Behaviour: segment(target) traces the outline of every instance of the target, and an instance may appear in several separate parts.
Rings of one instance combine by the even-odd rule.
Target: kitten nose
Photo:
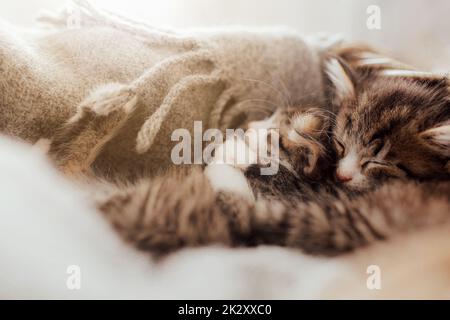
[[[338,170],[336,172],[336,177],[338,181],[344,183],[352,180],[352,176],[348,174],[344,174]]]

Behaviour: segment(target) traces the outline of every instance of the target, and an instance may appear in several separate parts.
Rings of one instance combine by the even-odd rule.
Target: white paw
[[[235,136],[227,140],[215,149],[214,157],[212,163],[215,164],[225,164],[239,168],[244,169],[253,164],[257,164],[257,155],[255,151],[251,149],[245,141],[241,137]]]
[[[254,201],[254,197],[253,193],[243,172],[239,169],[235,167],[225,164],[218,164],[214,163],[208,165],[205,169],[205,174],[212,186],[215,191],[230,192],[238,194],[251,201]]]

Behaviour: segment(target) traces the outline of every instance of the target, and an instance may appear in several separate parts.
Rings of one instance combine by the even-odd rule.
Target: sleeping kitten
[[[241,166],[214,164],[206,168],[206,173],[197,168],[188,173],[180,172],[126,186],[107,183],[93,184],[93,190],[108,190],[97,199],[99,208],[126,239],[141,249],[164,253],[184,247],[217,243],[231,246],[269,244],[297,247],[309,253],[320,254],[338,254],[390,236],[400,231],[448,221],[450,204],[448,129],[449,113],[449,98],[448,85],[445,79],[425,79],[391,76],[382,65],[362,62],[362,58],[347,57],[345,51],[328,60],[326,72],[330,81],[332,107],[338,114],[334,120],[325,109],[282,110],[273,115],[270,120],[249,124],[254,127],[278,128],[280,133],[280,171],[274,176],[260,176],[259,171],[261,165],[258,161]],[[86,149],[78,155],[75,148],[68,148],[75,152],[70,158],[70,173],[85,170],[87,161],[77,161],[90,156]],[[347,191],[363,191],[379,184],[390,177],[425,180],[439,178],[447,181],[419,183],[413,182],[390,182],[361,194]],[[59,149],[54,141],[50,151]],[[60,139],[67,145],[71,140]],[[330,141],[330,132],[334,126],[333,135]],[[400,154],[404,149],[409,157]],[[337,155],[337,167],[333,167]],[[333,179],[334,170],[337,180]]]
[[[338,113],[333,134],[334,144],[338,157],[338,161],[335,174],[337,179],[347,187],[358,190],[366,189],[386,178],[450,179],[450,81],[445,77],[407,70],[392,70],[390,64],[394,62],[385,59],[381,60],[362,51],[346,49],[338,52],[339,59],[328,60],[327,72],[336,89],[334,96],[334,104]]]
[[[423,180],[436,179],[448,180],[450,176],[450,80],[445,77],[411,70],[395,61],[385,58],[365,48],[352,48],[339,49],[325,64],[325,70],[331,89],[329,95],[331,104],[328,108],[338,115],[333,119],[330,112],[322,111],[323,116],[331,118],[326,122],[333,122],[332,137],[333,147],[326,145],[327,140],[321,139],[319,146],[314,150],[322,150],[322,156],[337,156],[334,177],[344,188],[354,191],[364,191],[390,178]],[[255,126],[277,127],[284,128],[289,127],[275,118],[270,121],[262,121]],[[283,141],[299,141],[294,129],[290,133],[284,132],[285,140],[282,135],[281,146],[286,145]],[[304,161],[297,161],[292,156],[304,155],[308,150],[304,148],[297,151],[291,150],[291,162],[305,166]],[[299,123],[319,121],[314,118],[298,117]],[[322,127],[324,132],[329,131],[329,124]],[[324,176],[324,167],[318,170]],[[320,130],[320,126],[314,130]]]

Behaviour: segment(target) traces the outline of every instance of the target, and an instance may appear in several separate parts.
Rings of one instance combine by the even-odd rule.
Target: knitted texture
[[[108,111],[107,103],[116,103],[128,96],[134,111],[124,127],[103,149],[93,166],[97,172],[106,176],[119,172],[129,177],[154,174],[171,166],[170,152],[176,142],[171,141],[171,133],[177,128],[185,128],[192,132],[195,120],[202,121],[204,130],[211,128],[225,129],[239,126],[244,119],[269,115],[278,106],[324,103],[321,67],[321,50],[296,32],[282,28],[229,28],[198,30],[163,30],[95,8],[86,1],[76,1],[73,5],[57,14],[42,14],[39,19],[40,24],[31,30],[20,29],[0,21],[0,131],[32,143],[42,138],[50,139],[63,124],[76,114],[78,106],[105,85],[109,91],[100,103]],[[74,27],[67,23],[75,13],[77,23]]]

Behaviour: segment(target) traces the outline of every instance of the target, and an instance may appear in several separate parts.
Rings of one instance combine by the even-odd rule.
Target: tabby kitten
[[[333,134],[334,146],[337,152],[338,160],[335,173],[338,180],[347,187],[357,190],[362,190],[370,187],[384,179],[390,178],[439,179],[450,179],[450,83],[448,78],[407,70],[392,70],[388,59],[381,60],[361,51],[348,49],[338,52],[341,62],[337,59],[330,60],[326,65],[329,78],[337,89],[335,93],[334,105],[338,111],[335,128]]]

